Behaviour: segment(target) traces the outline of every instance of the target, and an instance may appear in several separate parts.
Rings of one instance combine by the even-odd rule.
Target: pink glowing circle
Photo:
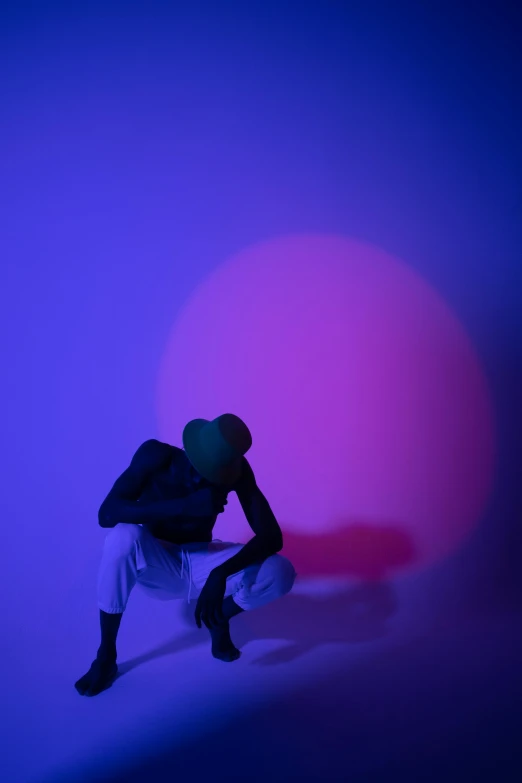
[[[160,367],[157,392],[160,438],[180,446],[183,426],[191,418],[212,418],[229,411],[245,419],[253,435],[253,445],[247,456],[302,570],[313,572],[314,556],[324,542],[320,571],[343,572],[382,576],[390,569],[408,571],[438,560],[454,550],[478,523],[493,486],[494,434],[492,411],[487,385],[473,348],[460,323],[438,294],[409,267],[374,247],[340,237],[312,235],[284,237],[248,248],[222,265],[199,285],[175,321]],[[252,533],[233,494],[225,514],[219,517],[214,536],[244,542]]]

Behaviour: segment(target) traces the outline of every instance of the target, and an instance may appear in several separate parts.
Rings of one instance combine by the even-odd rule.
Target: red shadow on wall
[[[282,553],[291,560],[298,574],[304,576],[353,576],[368,582],[381,581],[398,569],[402,569],[415,561],[416,552],[413,540],[410,534],[396,525],[387,524],[383,525],[362,521],[355,522],[351,521],[333,531],[316,535],[311,535],[284,531],[284,548]]]

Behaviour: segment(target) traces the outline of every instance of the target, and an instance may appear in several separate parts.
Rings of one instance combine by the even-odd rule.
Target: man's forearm
[[[254,536],[251,540],[246,543],[240,551],[215,569],[227,577],[232,575],[255,563],[259,562],[276,553],[282,548],[282,541],[278,541],[274,538],[259,536]]]
[[[160,522],[168,520],[175,516],[184,514],[186,506],[185,498],[158,501],[142,504],[137,501],[114,499],[105,501],[100,508],[98,518],[100,526],[106,528],[110,528],[121,522],[135,524],[140,524],[148,522]]]

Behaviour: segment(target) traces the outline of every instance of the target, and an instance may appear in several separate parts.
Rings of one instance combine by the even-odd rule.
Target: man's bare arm
[[[133,457],[129,466],[116,481],[100,507],[98,515],[99,526],[106,528],[114,527],[117,523],[122,522],[137,524],[148,522],[162,521],[184,512],[184,499],[159,501],[141,505],[138,500],[143,489],[147,482],[155,473],[166,465],[172,454],[171,447],[153,438],[144,442],[137,450]]]
[[[283,546],[283,538],[281,529],[273,513],[267,500],[257,485],[252,469],[245,458],[243,474],[235,487],[237,495],[247,520],[255,535],[252,539],[245,544],[241,550],[216,569],[227,577],[255,563],[263,560],[281,550]]]

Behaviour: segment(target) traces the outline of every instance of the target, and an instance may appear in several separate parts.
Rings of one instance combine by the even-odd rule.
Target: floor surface
[[[189,776],[192,781],[277,781],[300,780],[349,781],[519,781],[522,777],[522,744],[519,738],[522,721],[522,613],[513,606],[474,606],[456,594],[447,573],[435,573],[378,584],[297,580],[293,592],[272,605],[233,618],[232,637],[243,653],[238,662],[225,663],[212,659],[207,629],[198,630],[193,621],[194,603],[153,601],[135,589],[122,622],[119,640],[119,676],[110,688],[94,698],[80,697],[72,686],[89,667],[98,643],[98,618],[90,583],[78,586],[50,608],[44,594],[31,610],[32,622],[20,623],[19,636],[10,648],[11,674],[4,684],[4,770],[1,779],[7,783],[60,783],[170,781]]]

